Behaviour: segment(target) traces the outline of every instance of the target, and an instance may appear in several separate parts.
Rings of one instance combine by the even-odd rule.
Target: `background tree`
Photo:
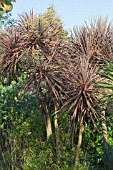
[[[13,8],[13,6],[12,2],[15,2],[15,0],[0,0],[0,11],[4,12],[5,13],[11,12]]]

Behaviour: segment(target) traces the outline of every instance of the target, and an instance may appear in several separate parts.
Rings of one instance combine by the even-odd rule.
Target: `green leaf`
[[[113,85],[112,84],[102,83],[96,83],[97,87],[100,88],[106,88],[113,89]]]
[[[104,73],[100,73],[101,76],[104,77],[113,81],[113,75],[109,73],[108,74]]]

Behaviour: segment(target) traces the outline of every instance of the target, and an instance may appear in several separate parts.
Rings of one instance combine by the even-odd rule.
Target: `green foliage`
[[[104,100],[104,105],[106,113],[107,130],[108,132],[108,146],[104,145],[103,149],[104,153],[103,155],[104,167],[105,170],[109,169],[112,170],[113,168],[113,139],[112,141],[113,133],[113,108],[112,110],[113,106],[113,62],[111,61],[106,61],[105,59],[104,64],[102,67],[103,71],[100,73],[101,77],[105,79],[107,81],[97,83],[97,87],[104,89],[103,88],[109,89],[104,93],[103,99],[101,99],[102,104]]]
[[[16,2],[13,0],[0,0],[0,11],[5,12],[3,13],[8,13],[12,11],[13,7],[13,6],[12,2]]]
[[[58,27],[60,31],[58,33],[57,31],[57,36],[53,37],[55,40],[59,40],[62,36],[62,40],[67,37],[67,32],[68,31],[64,30],[62,21],[61,20],[61,19],[57,14],[54,8],[53,7],[52,5],[51,7],[49,7],[45,13],[39,16],[39,20],[43,21],[42,22],[43,27],[45,28],[49,25],[53,26],[50,28],[50,30],[51,32],[51,29],[56,28],[58,29]],[[54,31],[53,35],[55,33]]]
[[[113,83],[112,85],[113,77],[113,63],[109,61],[105,60],[104,63],[103,67],[102,65],[102,70],[104,70],[100,73],[101,77],[102,77],[110,81],[109,82],[109,83],[104,82],[106,83],[102,82],[104,83],[101,82],[100,84],[98,81],[97,86],[99,88],[105,88],[113,90]]]
[[[27,95],[22,98],[23,94],[23,91],[19,91],[22,86],[22,85],[21,81],[20,83],[12,82],[12,84],[8,87],[3,87],[1,84],[0,89],[0,127],[1,137],[0,150],[2,154],[1,157],[0,170],[3,167],[7,168],[6,169],[13,168],[13,166],[15,166],[19,169],[22,165],[23,159],[25,159],[24,156],[24,152],[26,152],[28,146],[27,146],[30,141],[30,137],[33,132],[32,126],[30,130],[29,125],[33,118],[32,117],[33,112],[37,112],[35,111],[37,107],[35,97],[30,95],[30,94]],[[35,117],[35,121],[37,121],[37,117]]]
[[[104,146],[104,158],[103,156],[104,164],[104,168],[105,170],[110,169],[108,170],[113,170],[113,148],[109,146],[110,147],[106,148]]]
[[[74,147],[71,151],[68,147],[68,143],[69,133],[63,133],[66,132],[69,126],[69,117],[66,118],[65,114],[60,124],[61,135],[60,140],[61,138],[61,164],[59,167],[56,162],[56,156],[54,148],[55,146],[55,135],[50,139],[48,143],[46,142],[45,137],[45,132],[44,128],[42,115],[37,105],[35,96],[34,96],[29,93],[25,96],[22,89],[22,80],[18,83],[13,81],[10,86],[6,87],[0,86],[0,113],[1,119],[0,125],[1,139],[0,150],[2,153],[0,165],[1,170],[5,165],[6,169],[15,167],[18,169],[32,170],[37,169],[41,170],[44,169],[57,169],[68,170],[72,164],[74,157],[75,152]],[[7,143],[3,142],[7,141]]]

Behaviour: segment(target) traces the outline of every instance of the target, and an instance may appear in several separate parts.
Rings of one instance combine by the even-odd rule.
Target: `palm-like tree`
[[[62,24],[58,18],[59,17],[55,17],[55,13],[53,9],[49,9],[48,12],[43,15],[38,17],[31,12],[30,15],[26,13],[21,15],[15,27],[10,28],[5,32],[1,33],[0,38],[1,36],[1,45],[4,49],[4,53],[1,58],[0,62],[2,66],[4,78],[8,76],[8,83],[10,83],[11,79],[16,77],[18,81],[18,75],[17,77],[18,70],[26,76],[25,88],[25,92],[29,91],[35,93],[37,97],[39,109],[41,109],[43,114],[45,118],[45,122],[47,135],[47,140],[52,134],[52,128],[50,114],[51,112],[56,113],[56,107],[58,106],[58,102],[60,98],[60,91],[63,90],[61,85],[63,84],[60,78],[59,73],[62,67],[61,56],[63,53],[63,49],[66,39],[66,32],[62,29]],[[56,134],[56,148],[58,161],[59,163],[59,156],[60,158],[59,149],[58,128],[57,115],[55,114],[54,118]]]
[[[72,33],[72,39],[71,43],[73,47],[73,49],[74,55],[78,56],[82,55],[82,56],[87,58],[91,61],[89,62],[99,62],[99,64],[101,64],[103,63],[103,59],[110,59],[110,61],[113,57],[113,53],[112,49],[113,45],[113,28],[111,23],[108,24],[107,21],[107,17],[104,21],[102,18],[99,18],[97,21],[95,18],[94,23],[92,20],[90,24],[85,23],[85,24],[86,25],[81,28],[74,28],[73,32]]]
[[[96,74],[101,70],[100,66],[104,64],[103,58],[104,59],[112,59],[113,54],[112,51],[113,38],[112,33],[112,26],[109,24],[107,27],[107,19],[103,21],[100,19],[93,23],[92,21],[90,25],[87,24],[83,27],[79,29],[74,29],[72,33],[72,37],[69,43],[68,50],[67,58],[64,61],[64,73],[63,75],[66,82],[64,86],[66,88],[64,88],[66,92],[67,98],[66,102],[64,104],[62,109],[66,108],[66,111],[68,107],[68,111],[73,108],[75,110],[74,111],[71,117],[71,130],[72,140],[74,139],[73,134],[74,136],[74,128],[78,125],[74,123],[78,121],[79,125],[79,133],[77,149],[76,154],[75,165],[75,169],[77,169],[79,154],[80,148],[82,141],[82,134],[84,130],[85,123],[89,118],[93,123],[96,128],[96,124],[95,120],[100,118],[97,111],[94,108],[94,104],[99,102],[98,101],[97,99],[94,95],[98,90],[95,85],[95,82],[99,80],[101,76]]]
[[[91,120],[95,127],[96,126],[95,119],[96,121],[99,117],[94,108],[93,109],[93,105],[97,102],[96,96],[95,98],[93,94],[96,92],[95,83],[97,81],[98,77],[96,73],[97,71],[97,66],[92,66],[87,59],[83,58],[79,58],[78,66],[77,64],[75,67],[75,65],[71,63],[67,65],[65,69],[66,79],[67,83],[65,88],[67,96],[67,100],[64,104],[62,109],[65,109],[69,111],[72,109],[74,110],[71,116],[71,124],[70,128],[72,137],[74,139],[73,134],[74,136],[74,130],[78,125],[78,123],[79,123],[79,132],[77,149],[76,154],[75,165],[75,169],[77,168],[78,164],[79,154],[82,141],[82,134],[84,130],[84,127],[87,122],[87,119],[91,119]],[[77,123],[74,122],[79,122]]]

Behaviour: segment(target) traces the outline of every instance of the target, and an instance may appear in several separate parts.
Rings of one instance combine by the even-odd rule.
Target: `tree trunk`
[[[72,146],[73,148],[74,142],[75,130],[75,119],[74,119],[72,124],[70,128],[70,146]]]
[[[48,109],[46,104],[45,109],[45,116],[44,114],[45,118],[45,122],[44,120],[46,128],[47,140],[49,140],[49,139],[52,134],[52,128],[50,115]]]
[[[80,123],[80,127],[79,132],[78,141],[76,153],[75,164],[75,170],[77,170],[78,169],[79,157],[80,150],[82,142],[82,136],[84,129],[83,121],[83,117],[82,116]]]
[[[58,124],[58,120],[57,109],[56,102],[55,104],[55,110],[54,121],[55,131],[56,143],[56,147],[57,161],[58,165],[60,162],[60,146],[59,133]]]
[[[106,124],[105,111],[102,111],[102,115],[101,113],[102,118],[101,122],[102,126],[103,140],[103,144],[104,158],[104,166],[106,167],[103,167],[107,170],[108,168],[110,170],[111,168],[110,169],[111,164],[111,160],[110,157],[111,159],[110,152],[108,142],[107,128]]]
[[[103,140],[103,142],[104,148],[108,149],[108,144],[107,137],[108,139],[107,131],[106,120],[105,115],[105,111],[102,111],[102,115],[101,113],[102,118],[101,122],[102,126]]]
[[[75,139],[74,136],[76,137],[75,134],[76,136],[77,130],[77,123],[75,127],[75,122],[77,111],[77,107],[74,111],[73,115],[71,116],[70,129],[70,146],[71,144],[73,148],[74,140]]]
[[[70,139],[69,143],[72,148],[74,145],[74,141],[76,141],[77,129],[77,125],[75,125],[75,118],[73,121],[72,127],[70,127]]]

